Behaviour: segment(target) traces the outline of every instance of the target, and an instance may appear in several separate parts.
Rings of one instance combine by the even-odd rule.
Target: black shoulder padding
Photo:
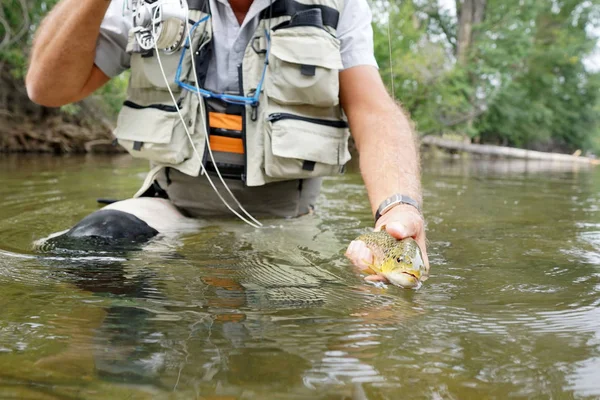
[[[293,15],[288,26],[288,27],[299,26],[312,26],[323,27],[323,22],[322,13],[321,9],[317,8],[310,9],[298,12]]]
[[[158,231],[151,227],[145,222],[132,214],[126,212],[115,210],[99,210],[89,215],[83,219],[67,232],[64,235],[74,238],[91,237],[105,238],[111,240],[126,240],[134,242],[140,242],[145,241],[157,235]]]
[[[188,5],[188,9],[192,10],[196,10],[204,12],[208,14],[210,14],[210,9],[209,0],[189,0],[187,1]]]
[[[273,2],[272,6],[267,8],[260,13],[260,18],[263,19],[275,18],[285,16],[292,16],[296,13],[312,9],[321,9],[322,21],[323,25],[337,29],[340,15],[337,9],[328,6],[312,4],[312,5],[303,4],[294,0],[277,0]]]

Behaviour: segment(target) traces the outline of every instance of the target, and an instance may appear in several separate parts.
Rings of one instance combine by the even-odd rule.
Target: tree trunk
[[[459,65],[466,65],[469,61],[469,56],[474,39],[473,27],[483,22],[484,18],[486,3],[487,0],[462,0],[462,4],[459,4],[461,0],[457,0],[458,25],[458,31],[456,51],[457,61]],[[475,116],[481,112],[476,105],[475,89],[468,100],[472,106],[474,110],[466,120],[466,124],[469,130],[472,128]],[[475,87],[475,80],[470,72],[470,80],[474,89]]]
[[[464,65],[467,61],[470,48],[473,42],[473,26],[479,24],[484,20],[485,9],[487,0],[462,0],[462,5],[460,0],[457,0],[457,7],[459,27],[458,28],[457,53],[457,59],[460,65]]]

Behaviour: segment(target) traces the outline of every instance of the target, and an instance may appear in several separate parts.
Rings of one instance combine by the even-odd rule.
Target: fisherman
[[[240,203],[250,216],[297,217],[311,212],[321,187],[322,176],[341,174],[349,158],[348,139],[351,131],[360,156],[360,168],[375,219],[375,230],[385,229],[396,238],[415,237],[427,264],[417,145],[410,121],[387,92],[380,77],[374,55],[370,10],[366,0],[187,0],[187,7],[178,0],[61,0],[41,23],[34,41],[26,83],[30,99],[39,104],[54,108],[84,99],[123,71],[131,69],[128,97],[119,116],[115,134],[117,141],[135,157],[149,159],[152,168],[138,196],[166,197],[185,215],[198,218],[224,215]],[[366,268],[373,256],[364,243],[355,241],[349,244],[346,255],[358,268]],[[112,212],[125,213],[138,220],[140,206],[131,200],[112,205]],[[88,226],[112,215],[108,209],[87,219]],[[224,205],[234,197],[238,200],[233,206]]]

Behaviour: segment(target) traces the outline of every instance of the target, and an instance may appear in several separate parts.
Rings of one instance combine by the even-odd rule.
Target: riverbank
[[[125,152],[123,148],[113,143],[112,127],[109,122],[99,123],[92,117],[70,117],[62,113],[40,119],[29,117],[14,118],[5,111],[0,114],[0,153],[51,153],[55,154],[104,153],[120,153]],[[427,136],[420,139],[422,151],[431,154],[444,155],[462,153],[485,157],[573,163],[596,165],[600,164],[600,160],[576,155],[538,151],[483,144],[477,144],[442,138],[435,136]],[[351,143],[351,153],[357,158],[355,145]]]
[[[110,145],[113,139],[112,135],[113,123],[102,110],[104,106],[92,98],[87,99],[62,109],[43,107],[30,101],[21,79],[15,79],[8,68],[0,66],[0,153],[48,153],[59,154],[95,152],[119,152],[119,148]]]
[[[40,121],[35,118],[17,118],[5,117],[0,119],[0,152],[9,153],[52,153],[56,154],[79,153],[84,153],[92,151],[115,152],[119,149],[111,147],[112,135],[110,130],[87,121],[73,118],[66,118],[62,115],[55,115]]]

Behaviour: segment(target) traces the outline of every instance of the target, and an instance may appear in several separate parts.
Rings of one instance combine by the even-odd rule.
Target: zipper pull
[[[258,117],[258,104],[257,104],[250,106],[252,107],[251,118],[252,121],[256,121]]]
[[[267,121],[271,122],[275,122],[281,119],[282,116],[281,113],[272,113],[274,114],[270,114],[267,118]]]

